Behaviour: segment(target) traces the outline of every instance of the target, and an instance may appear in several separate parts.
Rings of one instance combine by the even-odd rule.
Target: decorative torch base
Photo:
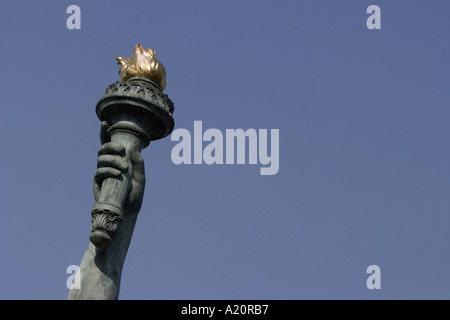
[[[104,208],[110,206],[107,204],[96,203],[92,212],[91,219],[91,231],[90,240],[96,247],[103,248],[107,247],[110,243],[112,239],[114,233],[120,225],[124,219],[115,212],[122,209],[117,208],[113,208],[116,210],[111,210]]]

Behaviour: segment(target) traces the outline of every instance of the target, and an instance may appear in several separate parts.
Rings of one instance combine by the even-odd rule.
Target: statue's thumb
[[[111,141],[110,137],[108,133],[109,124],[105,121],[103,121],[101,122],[100,137],[101,143],[102,145],[106,143]]]

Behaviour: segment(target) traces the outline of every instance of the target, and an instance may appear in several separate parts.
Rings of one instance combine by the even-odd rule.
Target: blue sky
[[[450,221],[449,74],[450,1],[323,1],[1,1],[0,6],[0,55],[1,59],[0,156],[0,299],[66,299],[67,266],[79,263],[89,242],[91,209],[94,203],[92,182],[96,167],[100,123],[94,109],[107,86],[119,79],[115,56],[129,57],[136,42],[156,50],[167,71],[167,93],[175,105],[175,128],[184,128],[193,133],[194,121],[202,121],[203,129],[279,129],[280,167],[277,175],[260,176],[259,165],[174,165],[170,150],[177,144],[168,138],[153,142],[142,152],[146,165],[147,182],[143,204],[123,270],[120,299],[448,299],[450,290],[449,265]],[[73,3],[81,8],[81,30],[68,30],[66,8]],[[368,30],[366,8],[373,3],[381,8],[381,30]],[[381,270],[381,290],[368,290],[366,268],[377,264]]]

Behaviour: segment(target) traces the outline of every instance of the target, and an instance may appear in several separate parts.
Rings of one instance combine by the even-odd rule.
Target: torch
[[[157,59],[156,52],[149,48],[146,50],[139,44],[134,47],[134,54],[129,58],[117,57],[121,79],[122,80],[108,86],[104,95],[96,105],[96,113],[100,121],[105,121],[109,124],[108,133],[112,142],[122,145],[127,152],[134,144],[138,145],[140,151],[148,146],[151,141],[163,138],[172,132],[174,125],[173,117],[174,105],[167,95],[162,92],[165,88],[165,69],[161,62]],[[127,219],[124,206],[131,188],[132,171],[133,167],[129,167],[119,178],[107,178],[102,183],[100,195],[92,210],[91,217],[91,231],[90,240],[96,247],[104,248],[109,245],[122,222]]]

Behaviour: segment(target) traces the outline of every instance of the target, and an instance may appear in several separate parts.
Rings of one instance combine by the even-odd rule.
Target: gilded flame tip
[[[163,65],[157,58],[156,52],[148,47],[146,51],[139,43],[134,48],[134,54],[129,57],[131,58],[118,57],[116,58],[120,66],[119,71],[121,81],[127,81],[133,77],[143,78],[155,81],[163,92],[166,86],[166,73]]]

